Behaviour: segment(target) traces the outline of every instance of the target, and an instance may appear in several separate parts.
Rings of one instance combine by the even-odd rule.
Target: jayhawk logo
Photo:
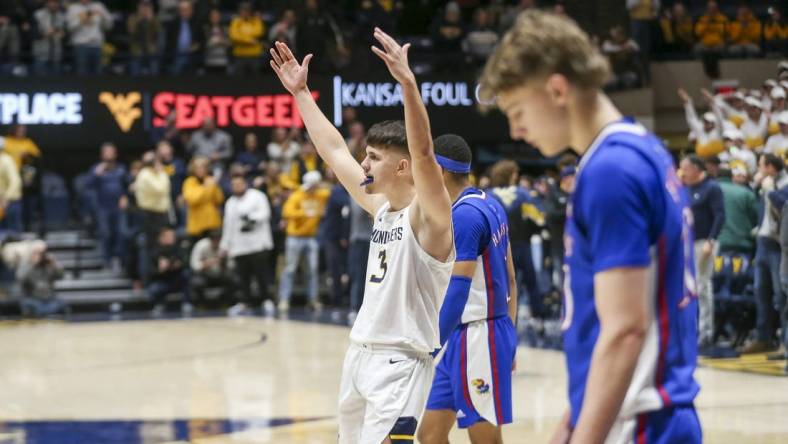
[[[471,383],[475,388],[478,394],[484,394],[488,392],[490,387],[489,388],[489,384],[486,384],[484,380],[480,378],[472,379]]]

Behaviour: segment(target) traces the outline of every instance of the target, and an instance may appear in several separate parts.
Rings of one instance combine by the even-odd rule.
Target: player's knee
[[[422,427],[418,430],[417,434],[418,442],[422,444],[447,444],[447,440],[439,431],[434,428],[430,429],[426,429]]]
[[[389,441],[384,441],[384,443],[389,442],[392,444],[413,444],[417,427],[417,420],[413,417],[400,417],[390,431],[388,438]]]

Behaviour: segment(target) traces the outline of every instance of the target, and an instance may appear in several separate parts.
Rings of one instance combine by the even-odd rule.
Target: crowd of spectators
[[[561,14],[567,13],[562,1],[430,1],[366,0],[335,2],[308,0],[293,2],[224,2],[216,0],[103,1],[97,0],[9,0],[0,7],[0,72],[14,75],[74,73],[83,74],[113,73],[139,75],[208,73],[213,74],[254,75],[263,72],[272,42],[282,39],[299,54],[313,53],[312,69],[318,71],[352,69],[356,72],[375,68],[369,49],[373,27],[377,26],[419,47],[414,53],[414,67],[422,71],[455,71],[460,66],[480,67],[520,12],[532,7],[548,7]],[[788,40],[788,26],[778,5],[756,2],[755,11],[748,5],[687,3],[652,0],[627,0],[628,15],[606,31],[591,30],[596,42],[610,58],[616,75],[614,86],[627,87],[647,81],[649,61],[656,57],[750,57],[785,53]]]
[[[755,303],[755,338],[738,349],[742,354],[769,351],[786,342],[776,336],[779,327],[784,332],[788,325],[785,297],[788,291],[788,206],[784,205],[788,194],[788,175],[785,170],[785,160],[788,153],[788,110],[785,105],[788,88],[788,62],[781,62],[777,79],[769,79],[758,89],[741,89],[714,94],[704,89],[701,93],[708,111],[698,116],[693,100],[685,90],[679,89],[678,93],[684,104],[688,126],[691,130],[689,137],[696,153],[681,160],[680,174],[690,193],[695,224],[695,251],[697,291],[700,303],[700,346],[713,347],[722,334],[726,334],[725,320],[715,319],[715,305],[720,313],[720,304],[735,296]]]

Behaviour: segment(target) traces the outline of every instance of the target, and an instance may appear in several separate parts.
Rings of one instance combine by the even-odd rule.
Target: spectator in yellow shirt
[[[322,171],[323,167],[323,162],[317,154],[315,147],[307,137],[302,146],[299,155],[290,163],[290,169],[285,184],[290,189],[295,189],[299,187],[301,179],[307,172],[314,171]]]
[[[18,124],[12,127],[12,132],[5,137],[6,153],[13,159],[22,179],[22,200],[24,220],[24,226],[30,230],[36,215],[39,221],[43,218],[43,202],[40,195],[41,191],[41,171],[38,163],[42,154],[35,142],[27,136],[27,127],[23,124]],[[39,226],[39,232],[43,233],[44,225],[42,221]]]
[[[764,48],[767,53],[775,53],[783,55],[788,51],[788,23],[782,18],[781,13],[777,7],[769,7],[769,19],[765,24],[763,29],[764,37]]]
[[[259,16],[253,14],[251,3],[247,2],[242,2],[239,6],[239,15],[234,18],[231,22],[229,31],[229,35],[233,48],[233,55],[235,59],[235,74],[240,76],[249,75],[255,75],[259,74],[262,54],[264,49],[262,41],[265,31],[265,25]]]
[[[17,168],[21,170],[22,166],[26,161],[30,161],[34,158],[39,158],[42,154],[35,142],[27,136],[26,125],[22,124],[18,124],[13,127],[12,132],[5,137],[6,146],[5,149],[6,153],[12,157],[16,164]]]
[[[662,39],[666,52],[685,53],[690,53],[693,47],[694,41],[694,27],[692,17],[688,14],[685,6],[681,3],[675,3],[671,9],[665,9],[660,19],[660,28],[662,32]]]
[[[311,171],[303,175],[301,187],[290,195],[285,203],[281,217],[287,221],[285,251],[286,264],[281,276],[279,291],[279,310],[288,310],[293,283],[293,279],[301,256],[306,255],[308,264],[306,282],[308,282],[307,291],[311,307],[316,310],[322,309],[322,305],[318,299],[318,268],[319,246],[317,239],[317,231],[325,211],[326,204],[330,195],[330,190],[319,186],[322,179],[320,172],[316,171]]]
[[[222,224],[220,208],[224,203],[224,194],[214,178],[209,175],[210,160],[203,157],[194,157],[189,166],[190,175],[183,184],[182,194],[187,207],[186,232],[195,243],[210,231],[220,228]]]
[[[5,139],[0,136],[0,231],[15,233],[19,233],[22,229],[22,207],[21,203],[22,187],[21,179],[18,171],[11,156],[4,152]]]
[[[725,39],[725,32],[728,26],[728,18],[720,12],[716,1],[708,1],[706,13],[699,18],[695,26],[695,33],[699,41],[695,47],[695,52],[701,55],[705,53],[718,53],[724,51]]]
[[[745,6],[740,6],[737,11],[736,19],[729,24],[727,34],[727,40],[729,45],[728,52],[732,55],[738,57],[755,56],[760,53],[761,31],[762,28],[761,23],[753,14],[749,7]]]

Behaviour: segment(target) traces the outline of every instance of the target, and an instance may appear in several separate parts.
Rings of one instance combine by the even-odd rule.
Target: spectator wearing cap
[[[221,230],[210,230],[207,235],[195,244],[190,255],[190,265],[191,273],[190,280],[191,294],[196,301],[205,300],[205,291],[210,288],[221,288],[223,297],[230,297],[234,292],[235,282],[230,272],[228,258],[221,250],[220,245],[222,234]]]
[[[779,86],[775,79],[766,79],[761,86],[760,91],[762,94],[762,101],[764,109],[771,110],[771,106],[772,102],[771,93],[774,88]]]
[[[722,192],[717,182],[705,173],[702,160],[696,156],[690,155],[681,161],[682,180],[687,187],[691,200],[691,206],[694,222],[694,253],[698,294],[700,311],[698,332],[699,336],[699,346],[712,346],[714,324],[713,318],[714,312],[712,278],[714,258],[719,248],[717,240],[725,220],[725,210]]]
[[[742,5],[737,10],[736,19],[730,23],[727,29],[726,38],[728,45],[728,53],[736,57],[751,57],[760,54],[761,33],[762,27],[761,23],[753,14],[751,10],[748,6]]]
[[[129,73],[136,76],[141,74],[156,75],[159,71],[159,42],[164,33],[161,24],[154,14],[153,5],[150,0],[140,0],[136,12],[129,16],[126,23],[129,41],[130,60]]]
[[[751,257],[755,250],[755,238],[753,233],[758,223],[759,202],[756,195],[746,184],[750,177],[744,167],[737,166],[730,169],[721,169],[718,181],[723,199],[725,214],[725,221],[718,237],[719,245],[719,253],[724,254],[744,254]]]
[[[763,146],[768,132],[769,119],[762,108],[763,106],[760,100],[749,95],[745,100],[747,117],[740,127],[745,143],[747,147],[754,150]]]
[[[66,17],[61,8],[59,0],[47,0],[43,7],[35,11],[33,16],[36,30],[32,48],[34,63],[34,72],[38,75],[51,75],[60,73],[63,53],[63,40],[66,34]]]
[[[729,122],[739,128],[746,119],[745,96],[743,92],[738,91],[734,93],[725,95],[720,94],[714,95],[713,105],[719,108],[725,119],[725,122]]]
[[[96,75],[101,74],[102,68],[102,47],[105,41],[105,34],[112,26],[112,17],[102,2],[90,0],[80,0],[71,4],[67,9],[66,18],[72,46],[74,52],[75,70],[77,75],[91,74]]]
[[[19,233],[22,229],[22,205],[21,201],[22,193],[22,183],[20,173],[13,159],[9,154],[5,152],[5,138],[0,137],[0,229],[10,233]]]
[[[773,338],[776,332],[776,325],[777,313],[774,308],[782,299],[782,288],[780,274],[781,247],[779,241],[779,226],[778,215],[773,206],[772,202],[768,197],[770,192],[788,187],[788,175],[784,170],[784,161],[773,154],[765,154],[760,158],[759,171],[755,178],[755,182],[763,202],[763,212],[757,232],[755,266],[756,322],[756,339],[739,350],[743,354],[769,351],[774,349]]]
[[[769,115],[770,117],[768,131],[768,135],[772,136],[780,132],[779,123],[777,119],[780,114],[788,109],[786,106],[786,90],[776,85],[769,93],[769,100],[767,104],[765,98],[763,105],[765,110],[770,110]]]
[[[289,196],[283,207],[282,217],[287,223],[285,249],[285,267],[281,275],[279,290],[279,310],[288,310],[295,272],[302,256],[306,256],[307,262],[307,277],[303,281],[307,282],[307,292],[310,305],[315,311],[323,307],[318,298],[318,267],[319,245],[316,237],[331,191],[320,186],[322,177],[319,171],[311,171],[303,175],[301,186]]]
[[[729,164],[731,168],[738,166],[744,167],[747,171],[748,175],[754,175],[757,169],[757,160],[754,152],[746,147],[742,132],[735,128],[728,128],[723,133],[723,137],[726,150],[718,156],[720,160]]]
[[[697,155],[703,157],[713,156],[721,153],[724,149],[722,134],[723,122],[722,116],[718,108],[712,105],[713,112],[705,112],[701,121],[698,117],[692,100],[685,90],[680,88],[678,94],[683,103],[687,122],[695,141],[695,150]]]
[[[788,150],[788,111],[783,111],[776,115],[774,119],[779,127],[779,132],[769,138],[763,151],[765,153],[771,153],[776,155],[781,158],[784,158],[785,154]]]
[[[274,246],[271,229],[271,207],[267,196],[256,189],[250,188],[243,173],[232,176],[231,182],[232,195],[225,204],[224,217],[220,247],[223,253],[234,261],[241,292],[241,299],[228,311],[228,315],[237,315],[246,312],[247,306],[253,299],[252,282],[256,280],[258,293],[269,312],[274,308],[268,290],[268,264],[271,259],[268,255]]]
[[[261,18],[257,15],[253,13],[251,3],[242,1],[239,5],[239,13],[231,22],[229,30],[229,36],[233,45],[234,68],[235,74],[240,76],[255,75],[259,74],[264,49],[263,40],[265,33],[265,26]]]
[[[209,174],[210,161],[206,158],[197,156],[192,159],[189,166],[190,175],[183,184],[183,198],[186,204],[187,215],[186,220],[186,232],[193,244],[203,237],[207,232],[218,229],[222,224],[220,207],[224,202],[224,194],[218,185],[216,179]]]
[[[788,23],[784,19],[779,8],[773,6],[768,9],[769,16],[765,23],[763,28],[764,48],[767,54],[774,53],[784,55],[788,52]]]

